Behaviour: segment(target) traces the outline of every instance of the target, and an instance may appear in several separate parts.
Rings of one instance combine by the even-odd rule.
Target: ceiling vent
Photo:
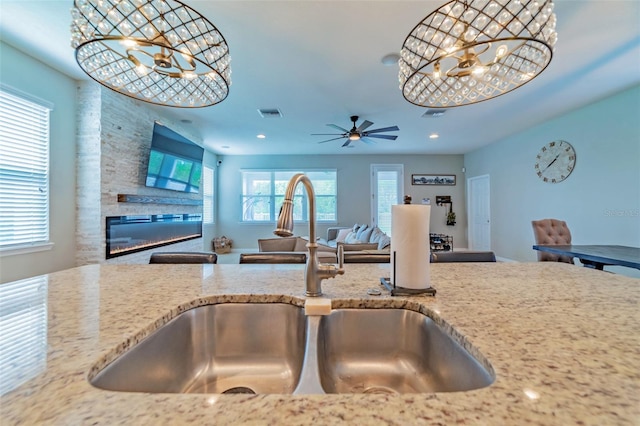
[[[258,109],[258,111],[261,117],[266,118],[281,118],[282,114],[279,109]]]
[[[422,117],[427,118],[431,117],[435,118],[440,117],[444,115],[446,111],[446,109],[427,109],[427,110],[422,116]]]

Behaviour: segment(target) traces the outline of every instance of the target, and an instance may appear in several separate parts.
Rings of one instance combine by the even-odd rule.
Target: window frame
[[[42,158],[38,164],[44,172],[44,178],[38,182],[44,184],[38,186],[40,190],[44,189],[45,194],[41,200],[44,206],[39,210],[44,222],[40,224],[42,237],[28,241],[13,243],[8,240],[0,242],[0,257],[52,250],[53,244],[50,240],[51,234],[51,197],[50,193],[51,177],[50,157],[51,151],[51,114],[54,108],[52,103],[0,82],[0,93],[10,99],[2,100],[6,108],[10,102],[15,102],[33,110],[38,113],[43,115],[41,125],[44,129],[32,142],[38,142],[37,149],[43,150]],[[16,110],[9,110],[7,119],[16,114]],[[38,126],[31,125],[22,125],[32,130]]]
[[[240,203],[240,223],[248,225],[273,224],[277,222],[277,218],[279,213],[279,209],[285,194],[276,193],[276,183],[282,180],[277,178],[276,174],[281,173],[286,173],[292,175],[286,179],[287,183],[294,174],[299,173],[309,174],[312,173],[334,173],[335,190],[335,194],[318,194],[318,190],[317,185],[313,184],[316,197],[316,219],[319,213],[318,208],[320,198],[333,198],[334,202],[334,218],[329,220],[323,220],[317,219],[317,223],[330,224],[334,224],[338,222],[338,174],[337,169],[330,168],[314,169],[283,169],[279,168],[267,169],[240,169],[241,188]],[[257,197],[265,199],[269,206],[269,218],[265,220],[245,220],[245,201],[247,197]],[[269,195],[249,195],[245,194],[246,181],[245,178],[247,173],[269,173]],[[294,198],[294,205],[301,201],[302,215],[303,219],[295,219],[296,222],[303,223],[308,223],[309,219],[308,203],[306,191],[299,184]]]

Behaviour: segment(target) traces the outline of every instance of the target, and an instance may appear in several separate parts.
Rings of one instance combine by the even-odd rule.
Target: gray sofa
[[[327,229],[327,235],[326,240],[322,239],[319,241],[323,244],[332,247],[336,247],[339,243],[343,244],[344,251],[379,250],[389,250],[390,242],[390,237],[378,228],[364,224],[364,225],[355,224],[353,227],[331,227]]]
[[[337,263],[337,248],[339,244],[344,248],[344,263],[389,263],[390,259],[390,254],[389,250],[390,238],[380,231],[373,236],[378,238],[372,241],[371,234],[374,234],[374,228],[369,232],[364,231],[368,241],[348,243],[343,241],[337,241],[341,229],[351,230],[355,227],[332,227],[327,230],[327,239],[320,238],[317,240],[318,248],[318,255],[320,263]],[[295,236],[290,237],[258,239],[258,248],[260,253],[269,253],[273,255],[274,259],[284,257],[279,254],[290,253],[307,253],[306,245],[309,241],[303,237]],[[385,236],[389,244],[384,243],[386,240],[381,243],[378,239]],[[379,246],[383,246],[382,250],[378,250]]]
[[[329,247],[337,247],[342,244],[344,251],[344,263],[390,263],[390,237],[378,228],[365,225],[359,225],[357,224],[351,227],[331,227],[327,229],[327,238],[319,240],[320,243]]]
[[[258,248],[260,253],[272,253],[275,257],[279,253],[301,253],[306,254],[308,251],[306,245],[309,241],[303,237],[295,236],[290,237],[280,237],[264,239],[258,239]],[[319,261],[322,263],[337,263],[337,248],[318,243],[318,250],[317,250]]]

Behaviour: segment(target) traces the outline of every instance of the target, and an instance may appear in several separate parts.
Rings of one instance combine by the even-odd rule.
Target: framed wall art
[[[456,175],[443,175],[421,174],[412,174],[412,185],[456,185]]]

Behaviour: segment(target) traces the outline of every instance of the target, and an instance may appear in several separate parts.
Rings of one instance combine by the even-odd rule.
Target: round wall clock
[[[576,161],[576,154],[572,145],[566,141],[558,140],[550,142],[544,146],[542,148],[536,157],[535,166],[535,170],[539,178],[548,183],[557,183],[566,179],[574,169]]]

